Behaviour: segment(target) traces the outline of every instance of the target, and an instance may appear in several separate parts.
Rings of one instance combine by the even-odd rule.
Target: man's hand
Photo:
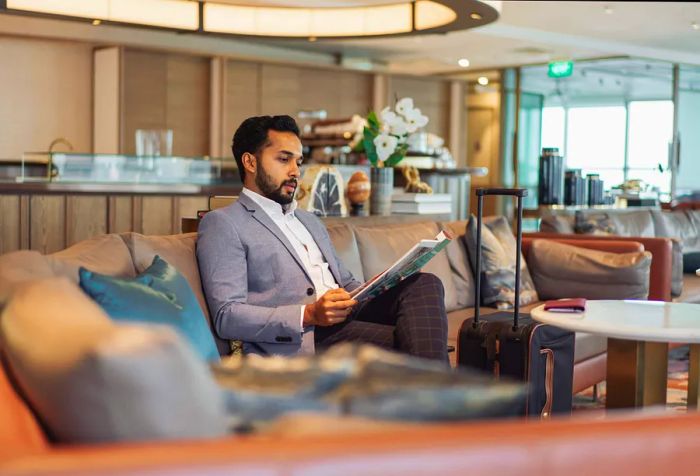
[[[304,312],[303,325],[330,326],[343,322],[347,317],[357,303],[346,290],[339,288],[330,290],[318,299],[315,303],[306,305]]]

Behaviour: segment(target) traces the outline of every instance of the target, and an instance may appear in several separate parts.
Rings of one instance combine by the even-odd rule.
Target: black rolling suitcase
[[[478,203],[477,232],[477,252],[475,267],[476,287],[475,313],[473,318],[466,319],[461,325],[458,338],[457,361],[461,365],[491,372],[498,376],[505,376],[528,383],[529,393],[522,413],[534,417],[548,418],[552,413],[570,413],[572,405],[573,366],[574,352],[574,333],[533,321],[528,315],[519,313],[520,273],[520,251],[516,258],[515,297],[514,312],[501,312],[480,317],[481,275],[481,232],[484,195],[504,195],[517,197],[518,218],[517,223],[517,250],[521,251],[522,237],[522,198],[528,194],[526,189],[476,189]]]

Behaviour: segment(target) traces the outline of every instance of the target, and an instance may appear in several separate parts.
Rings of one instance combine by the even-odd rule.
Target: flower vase
[[[391,214],[391,199],[393,191],[394,177],[394,169],[391,167],[372,167],[370,177],[371,186],[370,203],[370,211],[372,215],[381,215],[386,216]]]

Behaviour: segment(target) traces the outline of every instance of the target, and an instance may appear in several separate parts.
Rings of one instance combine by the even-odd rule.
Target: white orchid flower
[[[406,128],[409,133],[415,133],[418,129],[427,125],[429,121],[428,117],[422,114],[419,108],[414,108],[406,118]]]
[[[391,135],[384,133],[380,134],[374,138],[373,142],[375,146],[378,158],[383,162],[387,160],[394,152],[398,143],[398,139]]]
[[[385,107],[380,113],[380,117],[382,122],[389,124],[393,123],[398,118],[397,114],[392,111],[391,111],[389,107]]]
[[[399,100],[395,107],[396,112],[406,117],[413,111],[414,107],[413,98],[407,97]]]
[[[405,135],[407,132],[406,124],[403,118],[392,111],[387,107],[382,110],[380,114],[383,126],[381,131],[391,134],[399,136]]]

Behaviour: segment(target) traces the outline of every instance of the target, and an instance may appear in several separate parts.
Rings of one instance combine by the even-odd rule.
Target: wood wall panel
[[[65,223],[66,231],[66,247],[89,238],[107,233],[108,225],[108,219],[107,196],[81,196],[75,195],[66,197],[66,219]]]
[[[210,63],[208,58],[169,54],[167,58],[166,111],[166,127],[173,130],[173,154],[184,156],[200,156],[209,154]]]
[[[136,50],[125,50],[123,61],[123,120],[121,143],[121,152],[127,154],[135,154],[135,132],[139,129],[161,129],[167,126],[167,92],[166,88],[167,76],[167,55],[162,53],[148,52]]]
[[[20,224],[20,196],[0,195],[0,254],[18,250],[21,249],[20,240],[21,231]]]
[[[233,134],[243,120],[249,117],[261,114],[261,65],[257,63],[228,60],[226,68],[225,102],[222,139],[222,150],[225,156],[230,156]]]
[[[424,130],[438,135],[447,141],[449,137],[449,110],[450,98],[449,81],[438,79],[401,76],[392,76],[389,81],[388,93],[389,97],[389,104],[393,106],[396,98],[409,97],[413,98],[415,106],[421,109],[422,113],[429,117],[429,122]]]
[[[342,89],[342,72],[338,71],[313,68],[305,68],[299,70],[299,109],[312,110],[327,110],[327,118],[340,118],[342,98],[345,93]]]
[[[62,250],[66,247],[65,207],[66,197],[59,195],[35,195],[30,197],[30,241],[29,245],[30,249],[38,251],[42,253],[51,253]]]
[[[108,197],[108,233],[120,233],[134,230],[133,229],[134,218],[133,215],[133,197],[117,196]]]
[[[174,232],[179,233],[181,232],[181,218],[194,218],[199,210],[208,210],[208,197],[204,196],[188,197],[182,196],[184,197],[178,197],[178,203],[177,212],[175,216],[178,225],[174,227]]]
[[[3,131],[0,135],[0,158],[19,158],[23,152],[46,150],[54,139],[62,137],[68,140],[76,151],[87,152],[92,151],[92,45],[85,43],[0,36],[0,122],[3,126]],[[68,150],[63,145],[56,150]]]
[[[141,233],[148,235],[162,235],[174,233],[173,226],[173,202],[172,197],[143,197],[141,207]]]
[[[261,108],[260,113],[264,115],[276,115],[287,114],[294,117],[299,110],[306,107],[302,102],[300,97],[302,89],[301,78],[301,68],[292,66],[284,66],[267,64],[263,64],[261,68]]]
[[[359,114],[364,116],[372,109],[373,87],[373,75],[346,71],[342,73],[340,85],[340,93],[341,103],[338,117],[350,117],[354,114]]]

